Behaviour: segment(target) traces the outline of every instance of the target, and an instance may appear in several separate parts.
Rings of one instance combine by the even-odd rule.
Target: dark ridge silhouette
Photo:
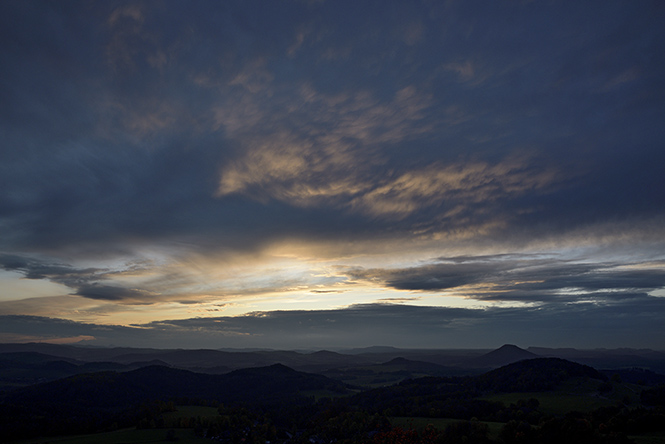
[[[336,359],[343,355],[339,353],[327,350],[320,350],[309,354],[309,356],[315,356],[319,358],[325,358],[323,359],[329,358]]]
[[[165,350],[154,353],[129,353],[117,356],[112,360],[127,364],[134,362],[149,361],[154,359],[158,359],[171,365],[182,367],[212,366],[225,364],[234,353],[223,352],[215,350],[205,349],[198,349],[194,350]]]
[[[472,375],[525,359],[540,357],[556,357],[610,371],[637,367],[665,375],[665,351],[627,349],[589,350],[533,348],[525,350],[513,345],[505,345],[496,350],[468,350],[400,349],[392,347],[374,347],[336,352],[324,350],[313,352],[303,352],[279,350],[241,350],[227,351],[208,349],[188,350],[176,349],[116,348],[99,348],[37,343],[23,344],[0,344],[0,389],[42,382],[93,371],[127,371],[150,365],[166,365],[199,373],[222,375],[241,368],[268,366],[275,363],[280,363],[299,371],[321,374],[353,383],[353,378],[365,378],[363,372],[372,371],[389,382],[426,375],[435,376]],[[396,358],[403,358],[421,365],[387,363]],[[63,361],[75,364],[79,368],[63,364],[42,365],[52,361]],[[435,367],[425,364],[435,364],[443,367]],[[382,376],[377,373],[391,373]]]
[[[422,361],[412,360],[402,357],[398,357],[379,365],[381,367],[395,367],[401,370],[407,371],[424,373],[434,375],[440,375],[449,374],[457,369],[455,369],[437,364]]]
[[[40,367],[46,371],[71,372],[75,373],[79,371],[79,365],[74,364],[70,362],[64,361],[50,361],[43,364]]]
[[[304,360],[307,364],[316,366],[323,365],[338,365],[349,362],[357,362],[357,359],[349,359],[349,355],[344,355],[339,353],[325,350],[321,350],[316,352],[308,354],[303,355]]]
[[[519,413],[507,411],[513,408],[498,402],[482,399],[485,395],[493,393],[534,392],[555,391],[561,383],[572,378],[591,378],[597,386],[596,380],[607,381],[606,377],[590,367],[555,358],[538,358],[530,360],[525,360],[499,368],[478,376],[452,377],[425,377],[414,379],[407,379],[395,385],[368,390],[353,396],[353,404],[372,412],[386,412],[395,416],[429,416],[433,412],[439,417],[469,420],[473,417],[503,422],[513,419],[520,419]]]
[[[237,370],[227,374],[219,376],[221,382],[227,386],[223,394],[228,399],[236,400],[251,399],[259,399],[265,402],[277,401],[285,397],[295,396],[304,391],[323,390],[336,393],[345,393],[347,389],[345,384],[322,375],[297,371],[281,364],[274,364],[270,366]]]
[[[402,351],[398,348],[390,346],[369,346],[371,347],[356,348],[345,350],[345,354],[367,354],[380,353],[378,354],[399,352]]]
[[[74,363],[79,363],[74,359],[68,359],[60,356],[56,356],[39,352],[23,351],[19,351],[15,352],[10,352],[0,353],[0,365],[32,364],[42,364],[54,361],[64,361]]]
[[[64,357],[73,358],[79,348],[76,347],[58,344],[40,343],[4,343],[0,345],[0,352],[4,355],[14,353],[36,353],[63,358]]]
[[[120,364],[115,364],[123,367],[127,370],[133,370],[145,367],[152,366],[160,366],[171,367],[170,364],[159,359],[154,359],[149,361],[135,362],[126,365]],[[109,363],[112,364],[114,363]]]
[[[13,352],[0,354],[0,388],[12,388],[50,381],[86,373],[109,371],[125,372],[152,365],[158,365],[169,366],[169,364],[159,360],[153,360],[145,362],[134,362],[130,364],[124,364],[113,362],[85,362],[72,359],[49,355],[37,352]]]
[[[490,368],[503,366],[526,359],[531,359],[539,357],[539,356],[512,344],[506,344],[501,347],[486,354],[468,361],[468,364],[473,366]]]
[[[78,373],[88,373],[104,371],[126,371],[150,365],[167,365],[167,364],[157,360],[153,360],[155,361],[140,363],[133,363],[129,365],[112,362],[107,362],[103,361],[99,362],[88,362],[81,365],[78,370]]]
[[[80,364],[75,360],[57,357],[35,352],[15,352],[0,354],[0,389],[10,389],[15,387],[33,384],[62,378],[80,373]]]
[[[623,369],[636,367],[650,370],[661,374],[665,374],[665,352],[648,349],[628,349],[624,348],[616,349],[603,349],[581,350],[566,348],[538,348],[530,347],[528,350],[544,357],[557,357],[587,365],[600,369]]]
[[[157,354],[165,351],[158,349],[121,347],[109,348],[104,347],[96,348],[59,344],[39,343],[4,343],[0,345],[0,353],[17,352],[36,352],[57,357],[77,360],[82,361],[115,361],[114,357],[125,354],[133,353],[151,355]],[[152,358],[142,359],[147,361]]]
[[[213,367],[193,367],[186,369],[188,370],[197,373],[216,375],[226,374],[232,372],[234,369],[224,366],[217,366]]]
[[[126,372],[102,372],[83,374],[15,390],[7,394],[4,401],[7,403],[40,407],[47,411],[56,405],[75,408],[93,407],[102,404],[104,408],[113,409],[127,408],[142,402],[154,400],[167,400],[175,398],[186,398],[207,400],[221,402],[245,402],[261,404],[267,404],[288,399],[297,399],[303,391],[314,390],[326,390],[342,393],[346,391],[346,385],[322,376],[295,371],[279,363],[268,367],[242,369],[223,375],[202,374],[163,366],[150,366]]]
[[[604,381],[609,378],[592,367],[557,358],[537,358],[535,359],[523,360],[488,372],[476,378],[476,386],[481,389],[502,392],[521,392],[553,390],[561,383],[572,378],[583,377]]]
[[[494,393],[568,391],[568,386],[559,386],[572,378],[586,387],[600,387],[599,381],[607,382],[608,378],[594,368],[557,358],[536,358],[513,363],[477,376],[430,376],[404,380],[397,384],[361,391],[324,376],[302,372],[281,364],[236,370],[223,375],[203,374],[161,365],[148,366],[125,372],[109,371],[81,374],[46,383],[37,384],[0,394],[0,441],[4,436],[61,435],[108,430],[117,426],[130,427],[154,421],[157,428],[164,419],[160,413],[170,411],[177,405],[224,406],[226,412],[243,416],[250,412],[268,415],[274,423],[292,430],[304,427],[317,427],[317,434],[324,430],[347,431],[353,427],[349,420],[354,418],[362,424],[381,415],[401,417],[433,417],[521,424],[526,421],[534,427],[547,417],[538,408],[537,395],[527,395],[514,405],[488,399],[487,395]],[[418,368],[435,365],[399,357],[367,367],[384,367],[385,372],[403,368]],[[663,387],[653,387],[642,392],[641,403],[656,408],[663,405]],[[640,418],[658,418],[645,409]],[[329,397],[318,404],[313,394]],[[60,365],[65,361],[50,361],[47,365]],[[365,437],[373,429],[363,429],[361,436]],[[330,415],[339,414],[338,420],[332,421]],[[605,408],[601,414],[616,414]],[[349,394],[338,399],[331,395]],[[459,442],[452,440],[443,440],[438,442]]]

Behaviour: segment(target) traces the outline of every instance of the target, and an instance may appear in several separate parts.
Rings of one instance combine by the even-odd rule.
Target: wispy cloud
[[[406,172],[393,180],[370,191],[354,200],[351,204],[373,215],[392,215],[403,217],[428,207],[438,207],[443,209],[443,216],[452,219],[461,217],[468,224],[468,214],[474,206],[482,205],[478,211],[484,212],[498,200],[504,200],[547,187],[551,189],[557,175],[554,171],[530,171],[528,164],[515,161],[507,161],[493,166],[482,163],[462,163],[455,165],[436,165],[420,170]],[[492,217],[501,217],[495,213]]]
[[[231,137],[243,140],[247,151],[231,164],[222,169],[218,194],[222,196],[241,192],[252,197],[268,197],[299,205],[318,205],[339,197],[351,197],[366,190],[374,178],[370,176],[371,166],[383,163],[380,144],[396,143],[431,130],[431,124],[424,121],[429,104],[427,95],[410,86],[397,90],[392,100],[386,102],[365,91],[347,92],[330,95],[318,92],[310,84],[300,87],[297,95],[277,99],[278,109],[262,106],[263,97],[257,97],[255,101],[246,101],[239,107],[224,105],[216,109],[216,119],[224,126]]]

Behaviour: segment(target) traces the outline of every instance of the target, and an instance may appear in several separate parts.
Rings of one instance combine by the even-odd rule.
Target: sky
[[[479,0],[73,1],[3,0],[0,4],[0,342],[44,342],[99,346],[315,349],[385,345],[410,348],[490,348],[509,343],[526,346],[593,348],[665,348],[665,3],[658,1],[503,1]]]

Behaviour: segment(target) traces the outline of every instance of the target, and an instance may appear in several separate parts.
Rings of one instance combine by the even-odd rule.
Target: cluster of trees
[[[490,436],[488,424],[474,417],[454,422],[443,428],[429,425],[423,429],[398,427],[391,425],[390,416],[359,407],[350,397],[337,400],[321,400],[304,409],[296,407],[291,409],[286,406],[279,412],[248,407],[220,406],[218,416],[214,418],[181,418],[174,422],[156,422],[160,426],[166,428],[182,427],[193,428],[197,435],[228,443],[282,443],[305,444],[331,443],[354,444],[490,444],[565,443],[572,444],[629,444],[628,435],[650,432],[665,431],[665,409],[661,407],[639,408],[630,409],[624,406],[606,407],[587,413],[572,412],[562,416],[545,415],[540,409],[539,402],[533,398],[522,400],[503,408],[513,412],[513,418],[505,422],[497,436]]]
[[[649,406],[665,406],[665,385],[659,386],[644,390],[641,392],[640,399],[643,404]]]
[[[405,429],[397,427],[375,434],[369,443],[374,444],[485,444],[489,444],[492,442],[488,435],[489,433],[489,428],[486,424],[476,421],[461,421],[448,425],[442,430],[430,425],[423,430],[419,431],[415,429]]]

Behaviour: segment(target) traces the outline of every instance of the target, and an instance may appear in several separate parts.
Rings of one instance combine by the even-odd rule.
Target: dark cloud
[[[111,285],[107,285],[103,283],[115,275],[121,274],[122,270],[115,270],[95,268],[76,268],[69,265],[51,262],[45,260],[6,254],[0,254],[0,268],[9,271],[15,271],[23,274],[26,279],[47,280],[58,283],[75,290],[74,295],[80,296],[91,299],[111,301],[132,301],[137,304],[141,301],[146,302],[154,298],[155,293],[147,290],[134,289]]]
[[[5,254],[0,254],[0,267],[8,271],[16,271],[21,273],[28,279],[46,279],[71,287],[75,287],[91,280],[103,278],[104,270],[92,268],[77,269],[69,265],[51,261],[24,256]]]
[[[137,300],[145,299],[148,292],[134,289],[130,289],[114,286],[95,284],[85,285],[78,288],[75,294],[86,298],[111,301],[128,300],[134,299]]]
[[[280,348],[352,347],[385,344],[415,348],[452,348],[497,346],[510,341],[527,346],[559,346],[563,344],[573,347],[588,348],[602,342],[618,347],[634,344],[660,349],[665,338],[661,323],[665,310],[665,299],[642,296],[641,304],[597,305],[591,302],[567,305],[551,304],[535,307],[476,309],[426,307],[384,304],[359,305],[337,310],[259,312],[237,317],[216,317],[161,321],[127,327],[87,324],[48,318],[25,316],[1,316],[0,334],[40,335],[46,338],[93,336],[94,344],[105,345],[111,344],[143,346],[147,344],[172,347],[246,347],[259,346]]]
[[[642,343],[655,348],[661,347],[658,342],[664,333],[658,319],[665,309],[665,301],[661,298],[643,297],[644,305],[628,303],[615,306],[598,306],[592,303],[565,305],[554,304],[537,307],[477,309],[425,307],[385,304],[361,305],[339,310],[309,311],[278,311],[257,313],[239,317],[193,319],[155,323],[149,326],[158,330],[182,329],[182,331],[201,329],[236,335],[233,340],[242,343],[267,344],[277,348],[282,340],[296,347],[318,346],[357,346],[379,344],[395,344],[408,347],[475,347],[492,342],[487,338],[493,338],[497,346],[512,338],[523,344],[576,344],[573,346],[590,346],[604,337],[610,344]],[[250,335],[243,339],[243,334]]]
[[[3,35],[2,130],[6,137],[0,210],[9,231],[3,241],[5,248],[62,248],[66,245],[106,245],[138,238],[154,241],[196,235],[200,247],[212,244],[251,248],[258,242],[305,232],[309,237],[364,236],[389,233],[408,235],[414,228],[437,231],[484,225],[499,217],[508,223],[498,231],[534,236],[600,222],[609,217],[636,221],[662,214],[664,182],[658,166],[663,163],[659,123],[665,61],[657,42],[662,41],[661,10],[618,2],[567,6],[510,4],[475,7],[453,2],[448,7],[396,4],[376,10],[367,6],[328,4],[252,8],[247,4],[200,3],[188,9],[176,2],[121,4],[3,2]],[[214,198],[220,180],[239,179],[228,198]],[[434,174],[436,170],[450,177],[452,161],[461,177],[454,187]],[[505,164],[507,156],[529,151],[521,165]],[[431,178],[416,185],[408,179],[419,175]],[[262,219],[274,221],[270,231],[263,229]],[[250,165],[262,168],[266,161],[262,180]],[[288,171],[279,169],[280,161],[292,163]],[[543,175],[561,176],[551,183]],[[271,140],[270,152],[260,148]]]
[[[95,341],[101,345],[125,344],[129,346],[139,346],[148,344],[147,337],[138,328],[126,327],[115,325],[98,325],[94,324],[47,317],[19,315],[1,315],[0,339],[11,338],[15,341],[20,342],[34,341],[34,342],[73,338]],[[157,342],[151,342],[153,346],[157,346]]]
[[[353,269],[348,274],[351,278],[367,280],[399,290],[406,290],[436,292],[455,289],[460,293],[470,298],[491,300],[544,301],[573,301],[590,297],[598,300],[624,298],[630,298],[634,295],[643,295],[650,291],[665,288],[665,273],[661,264],[599,263],[589,263],[527,255],[504,254],[493,256],[439,258],[438,263],[402,269]]]

